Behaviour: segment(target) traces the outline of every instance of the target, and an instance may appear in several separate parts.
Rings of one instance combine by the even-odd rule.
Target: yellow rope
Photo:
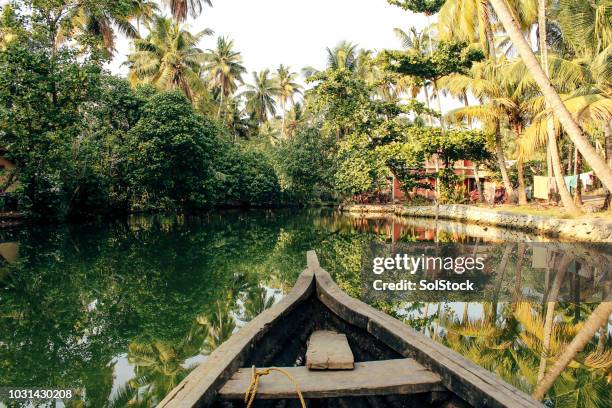
[[[276,371],[281,373],[285,375],[294,385],[301,404],[301,408],[306,408],[306,404],[304,400],[298,384],[294,377],[284,369],[274,367],[257,370],[253,364],[252,369],[252,375],[250,384],[245,395],[245,403],[247,404],[246,408],[250,408],[254,400],[256,395],[260,377],[270,374],[271,371]]]

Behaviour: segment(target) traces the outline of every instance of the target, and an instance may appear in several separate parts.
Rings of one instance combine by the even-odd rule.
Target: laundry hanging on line
[[[541,176],[534,176],[534,190],[533,194],[535,199],[548,199],[550,190],[549,183],[549,177]]]
[[[564,179],[566,185],[571,194],[572,191],[576,189],[577,185],[578,176],[576,175],[574,176],[565,176]]]

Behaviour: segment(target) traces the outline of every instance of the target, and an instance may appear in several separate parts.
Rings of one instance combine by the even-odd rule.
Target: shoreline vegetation
[[[0,7],[0,211],[21,213],[28,218],[48,221],[153,211],[191,211],[234,205],[259,207],[327,202],[393,203],[399,190],[406,197],[415,195],[444,205],[483,201],[525,206],[530,199],[560,205],[572,216],[587,212],[595,198],[609,208],[612,186],[612,100],[609,87],[612,35],[609,25],[603,24],[607,9],[576,0],[553,1],[550,5],[531,0],[524,3],[474,2],[466,9],[458,1],[387,0],[409,13],[436,15],[436,20],[421,30],[414,27],[389,27],[398,38],[397,46],[376,51],[345,40],[320,51],[328,57],[322,66],[289,67],[283,63],[257,72],[249,72],[238,46],[229,36],[218,36],[204,48],[203,44],[214,36],[213,27],[193,32],[188,21],[202,13],[202,2],[134,2],[127,0],[90,2],[14,0]],[[128,75],[117,75],[105,69],[109,62],[121,62]],[[528,44],[522,33],[537,31],[541,42]],[[117,56],[117,42],[130,44],[127,56]],[[441,98],[451,99],[457,108],[443,112]]]
[[[355,204],[339,206],[341,211],[360,214],[393,214],[400,217],[431,218],[460,221],[478,225],[488,225],[535,233],[554,238],[567,239],[585,242],[612,242],[612,218],[608,216],[588,218],[583,216],[576,218],[561,218],[523,213],[519,210],[511,211],[504,207],[498,209],[458,204],[431,206],[380,205],[359,205]]]

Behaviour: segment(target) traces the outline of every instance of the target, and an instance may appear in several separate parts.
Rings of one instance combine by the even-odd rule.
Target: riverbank
[[[512,229],[525,231],[550,237],[587,242],[612,242],[612,217],[598,217],[562,218],[539,215],[535,215],[467,205],[454,204],[452,205],[426,206],[409,207],[401,205],[352,205],[342,206],[340,210],[352,213],[375,214],[392,214],[403,217],[432,218],[447,219],[483,225],[497,226]]]

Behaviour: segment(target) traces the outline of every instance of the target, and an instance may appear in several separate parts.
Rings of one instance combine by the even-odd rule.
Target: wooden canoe
[[[250,367],[285,367],[297,381],[309,407],[509,407],[543,407],[543,405],[488,371],[399,321],[344,293],[320,266],[315,252],[307,252],[307,267],[301,274],[292,290],[282,300],[253,319],[218,348],[161,401],[158,408],[222,407],[244,407],[243,396],[250,379]],[[345,334],[355,359],[355,369],[348,371],[310,371],[304,366],[308,339],[313,331],[328,330]],[[253,407],[300,407],[294,386],[278,372],[261,378]]]

